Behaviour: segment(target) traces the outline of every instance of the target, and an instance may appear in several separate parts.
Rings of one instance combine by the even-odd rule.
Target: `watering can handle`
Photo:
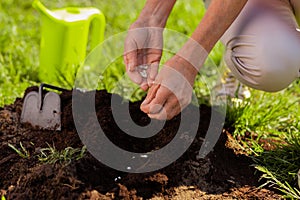
[[[90,35],[91,36],[90,45],[91,49],[95,48],[99,43],[103,41],[104,37],[105,24],[105,22],[106,24],[104,15],[100,12],[96,14],[94,14],[91,18],[91,25],[92,27]]]

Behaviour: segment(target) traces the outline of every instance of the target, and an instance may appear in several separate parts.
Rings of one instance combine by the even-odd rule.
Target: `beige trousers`
[[[300,0],[248,0],[248,1],[241,13],[222,37],[221,40],[226,46],[225,61],[227,65],[239,81],[250,87],[265,91],[274,92],[284,89],[294,81],[300,77],[300,31],[296,19],[300,19]]]

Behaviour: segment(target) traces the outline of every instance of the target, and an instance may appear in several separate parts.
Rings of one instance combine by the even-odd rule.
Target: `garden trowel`
[[[29,123],[33,126],[37,126],[43,129],[52,130],[61,130],[61,103],[59,94],[50,91],[44,94],[43,93],[43,89],[46,88],[52,89],[60,91],[64,91],[65,89],[50,85],[46,84],[40,84],[38,92],[34,91],[28,93],[25,97],[24,101],[21,116],[21,120],[20,118],[21,123]]]

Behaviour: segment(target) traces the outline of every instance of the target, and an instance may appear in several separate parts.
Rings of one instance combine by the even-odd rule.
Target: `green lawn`
[[[294,84],[286,90],[276,93],[265,93],[257,91],[252,91],[252,98],[242,104],[232,106],[228,108],[226,119],[226,128],[230,130],[240,144],[239,148],[252,157],[257,164],[257,168],[264,172],[267,183],[274,184],[290,197],[300,198],[300,194],[298,191],[297,178],[296,174],[300,165],[300,88],[300,82]],[[38,74],[39,58],[40,28],[40,14],[31,7],[31,1],[25,0],[6,0],[0,2],[0,107],[13,102],[15,98],[22,97],[24,91],[28,86],[39,84]],[[93,0],[61,0],[45,1],[43,3],[50,8],[57,8],[67,6],[94,6],[99,8],[103,12],[106,17],[107,24],[105,34],[105,38],[121,32],[126,31],[129,26],[137,17],[145,1],[129,0],[122,1],[116,0],[107,1]],[[189,36],[197,25],[205,11],[203,5],[200,0],[178,0],[167,24],[167,28],[180,32]],[[219,66],[224,48],[219,42],[210,55],[210,60],[206,65]],[[195,84],[197,87],[195,91],[200,101],[207,102],[207,100],[200,99],[207,97],[207,92],[202,88],[203,84],[199,81]],[[261,144],[261,140],[268,140],[277,141],[277,147],[270,151],[265,151]],[[122,69],[123,71],[124,65],[119,65]]]

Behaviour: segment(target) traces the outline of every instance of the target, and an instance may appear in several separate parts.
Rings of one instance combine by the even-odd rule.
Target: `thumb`
[[[135,71],[135,67],[137,66],[137,51],[135,50],[136,51],[132,51],[124,55],[126,67],[128,71],[132,72]]]

